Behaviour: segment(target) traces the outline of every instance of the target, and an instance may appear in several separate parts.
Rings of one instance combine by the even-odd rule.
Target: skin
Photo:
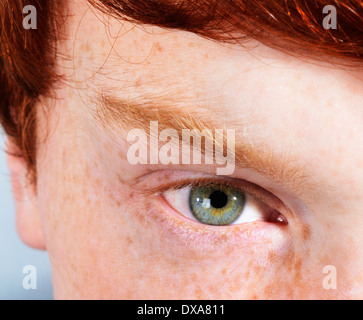
[[[363,297],[363,214],[363,151],[361,147],[363,127],[362,103],[363,99],[361,74],[295,58],[251,42],[244,48],[239,45],[226,45],[204,39],[187,32],[166,30],[149,26],[138,27],[103,15],[82,1],[69,2],[70,14],[65,26],[66,39],[59,44],[59,52],[67,54],[68,59],[59,58],[59,71],[65,79],[55,86],[53,98],[44,98],[38,107],[38,133],[40,141],[37,156],[38,179],[35,187],[26,183],[26,169],[21,159],[9,157],[16,202],[18,231],[24,242],[31,246],[48,250],[52,267],[55,299],[359,299]],[[176,101],[183,112],[193,111],[203,103],[214,112],[205,113],[211,117],[219,113],[224,116],[215,119],[219,128],[227,127],[236,130],[236,140],[245,139],[257,147],[269,146],[279,158],[303,168],[309,179],[293,187],[290,180],[282,181],[247,168],[237,168],[231,178],[249,181],[270,192],[283,203],[282,213],[288,221],[287,226],[259,221],[227,227],[213,227],[190,221],[161,201],[160,196],[147,193],[148,187],[179,180],[181,171],[191,179],[198,175],[215,175],[215,168],[188,165],[130,165],[126,157],[128,144],[125,131],[94,118],[95,99],[98,92],[106,92],[120,99],[139,99],[147,94],[163,95],[171,101]],[[322,272],[326,265],[335,266],[337,278],[337,290],[324,289],[324,280],[329,274]]]

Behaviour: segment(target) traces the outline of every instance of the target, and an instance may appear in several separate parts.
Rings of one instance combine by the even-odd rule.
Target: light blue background
[[[11,192],[10,177],[6,164],[6,160],[4,144],[4,135],[0,133],[0,299],[5,300],[32,299],[30,300],[47,299],[53,299],[50,267],[47,252],[32,249],[23,244],[16,233],[14,205]],[[22,273],[23,269],[27,265],[32,265],[36,267],[37,275],[37,289],[24,290],[23,286],[23,280],[26,275]]]

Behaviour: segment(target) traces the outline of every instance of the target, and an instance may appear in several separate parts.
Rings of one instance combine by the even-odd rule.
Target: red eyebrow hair
[[[253,144],[247,139],[242,137],[238,132],[238,128],[232,119],[221,119],[220,115],[216,112],[203,113],[203,110],[210,110],[206,105],[204,109],[194,108],[187,111],[170,105],[161,101],[157,95],[150,97],[147,103],[136,100],[129,99],[125,100],[102,94],[95,96],[92,101],[96,107],[92,112],[95,119],[107,129],[111,129],[117,136],[125,139],[128,131],[134,129],[142,129],[147,133],[150,127],[150,121],[158,121],[159,131],[166,129],[175,129],[181,138],[183,129],[196,129],[200,131],[207,130],[213,133],[215,129],[220,128],[226,129],[235,127],[238,138],[236,142],[234,151],[236,167],[243,168],[248,168],[265,176],[271,177],[277,182],[286,186],[297,194],[314,190],[315,194],[321,184],[320,180],[316,175],[312,175],[307,166],[301,163],[296,157],[287,153],[279,154],[275,151],[265,142],[260,142],[257,144]],[[214,140],[213,134],[206,139],[211,139],[215,145],[219,143]],[[201,146],[201,152],[204,148],[203,142]]]
[[[326,60],[326,54],[330,55],[332,62],[334,57],[346,60],[361,60],[363,56],[363,1],[341,0],[316,0],[312,1],[300,0],[189,0],[149,0],[145,1],[135,0],[88,0],[92,5],[104,12],[115,17],[142,24],[154,25],[167,28],[189,31],[214,40],[232,42],[241,42],[246,39],[254,39],[266,45],[291,54]],[[327,15],[323,13],[323,8],[327,5],[336,6],[338,25],[337,29],[324,29],[322,22]]]

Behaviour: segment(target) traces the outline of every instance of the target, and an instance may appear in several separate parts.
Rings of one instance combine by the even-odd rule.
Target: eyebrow
[[[212,132],[216,129],[235,129],[236,133],[235,154],[235,166],[238,168],[250,169],[262,175],[270,177],[277,183],[287,186],[297,194],[299,194],[304,190],[311,190],[317,187],[317,179],[311,175],[307,174],[307,169],[300,164],[298,158],[284,154],[278,154],[265,142],[254,143],[242,135],[238,135],[238,126],[231,121],[230,127],[226,126],[224,116],[207,107],[201,108],[195,107],[189,108],[187,113],[184,108],[178,108],[175,104],[172,106],[156,95],[152,98],[148,97],[147,101],[128,99],[122,99],[103,94],[99,94],[93,101],[97,105],[96,109],[92,112],[93,116],[101,122],[106,129],[110,127],[116,132],[127,132],[133,129],[140,129],[148,133],[151,121],[158,121],[159,132],[165,129],[173,129],[180,133],[185,129],[196,129],[202,132],[205,130]],[[181,140],[181,133],[178,138]],[[203,151],[203,142],[201,148]]]

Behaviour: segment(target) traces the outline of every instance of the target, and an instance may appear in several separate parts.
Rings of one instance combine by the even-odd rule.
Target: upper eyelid
[[[261,201],[273,207],[277,210],[283,210],[285,207],[282,201],[276,196],[267,190],[251,182],[242,179],[230,178],[218,176],[209,176],[205,177],[192,178],[194,177],[179,179],[176,178],[171,181],[154,186],[150,188],[138,189],[141,193],[150,195],[159,194],[168,191],[181,189],[185,187],[192,187],[210,185],[226,185],[237,189],[245,192],[256,198]]]

